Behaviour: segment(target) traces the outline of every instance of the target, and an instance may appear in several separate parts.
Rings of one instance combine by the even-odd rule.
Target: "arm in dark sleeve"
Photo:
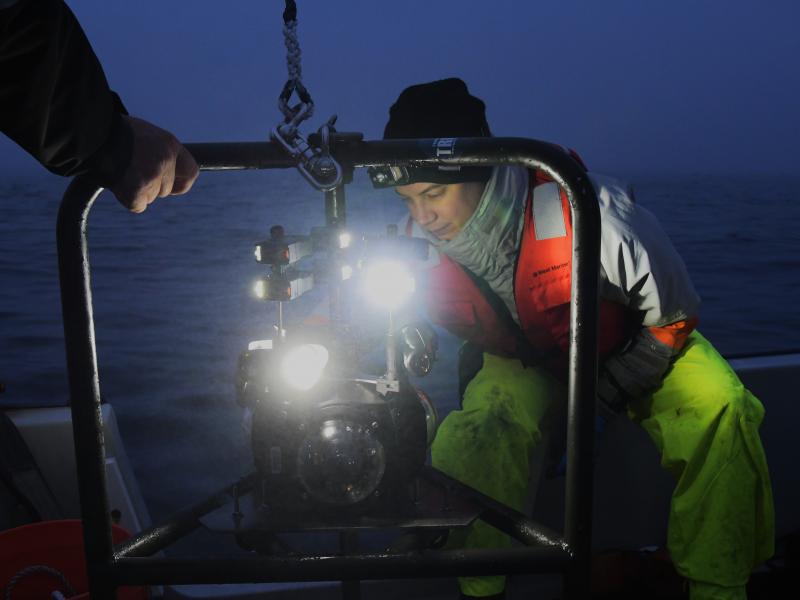
[[[700,301],[683,261],[653,214],[634,203],[632,195],[622,183],[604,176],[592,176],[601,206],[601,292],[604,296],[628,307],[642,317],[641,327],[623,347],[604,362],[598,382],[598,395],[603,405],[614,411],[622,410],[632,398],[639,398],[657,388],[696,325]]]
[[[110,90],[101,66],[73,13],[61,0],[20,0],[16,2],[0,1],[0,129],[33,156],[50,171],[60,175],[71,176],[91,171],[97,175],[100,182],[107,185],[121,173],[130,156],[132,138],[120,115],[126,113],[118,97]]]
[[[615,412],[623,411],[630,401],[651,392],[661,384],[664,376],[675,358],[681,351],[698,322],[696,317],[663,326],[644,328],[638,331],[623,349],[609,358],[604,364],[599,377],[597,393],[601,401],[600,407]]]

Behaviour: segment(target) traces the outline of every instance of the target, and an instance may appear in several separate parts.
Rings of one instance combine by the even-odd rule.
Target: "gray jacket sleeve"
[[[633,201],[629,188],[619,181],[609,177],[591,174],[601,211],[601,295],[642,313],[642,326],[660,326],[695,317],[699,308],[700,300],[693,286],[684,263],[653,214]]]
[[[658,386],[676,354],[676,349],[656,338],[649,329],[696,318],[700,302],[683,261],[652,213],[634,202],[630,190],[619,181],[605,176],[591,175],[601,208],[601,295],[639,312],[642,316],[642,327],[626,345],[604,363],[598,385],[598,393],[603,405],[613,411],[621,410],[631,398],[640,397]]]

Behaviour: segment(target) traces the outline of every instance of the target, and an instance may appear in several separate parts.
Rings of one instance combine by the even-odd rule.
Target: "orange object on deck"
[[[0,532],[0,593],[4,598],[8,587],[12,583],[10,600],[50,600],[52,592],[59,591],[67,598],[88,600],[88,582],[85,565],[84,547],[81,521],[76,519],[47,521],[30,524]],[[117,592],[117,600],[146,600],[150,597],[147,587],[120,587]],[[112,524],[112,540],[116,544],[132,536],[125,529]]]

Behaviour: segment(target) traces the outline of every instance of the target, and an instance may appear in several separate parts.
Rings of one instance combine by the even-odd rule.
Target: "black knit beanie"
[[[470,94],[465,83],[456,77],[442,80],[410,86],[403,91],[389,110],[390,118],[384,130],[384,139],[434,138],[453,137],[486,137],[491,135],[485,115],[485,103]]]
[[[490,137],[491,133],[486,119],[484,101],[470,94],[465,83],[456,77],[407,87],[400,95],[389,111],[389,120],[384,129],[383,139],[447,138],[470,137]],[[487,181],[491,174],[491,167],[462,167],[458,168],[450,167],[416,167],[407,169],[408,179],[394,185],[422,181],[438,183],[454,183],[472,181]],[[373,183],[382,188],[392,184],[385,181],[378,181],[373,175]]]

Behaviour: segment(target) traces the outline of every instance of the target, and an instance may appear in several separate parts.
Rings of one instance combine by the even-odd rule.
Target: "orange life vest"
[[[566,232],[561,236],[537,240],[533,214],[533,188],[550,180],[538,172],[532,175],[526,205],[523,230],[515,269],[514,294],[519,320],[519,327],[497,311],[465,269],[444,254],[440,254],[441,262],[430,270],[425,292],[427,307],[432,320],[461,338],[476,343],[488,352],[508,357],[533,358],[532,362],[542,361],[559,375],[565,371],[569,337],[572,230],[568,200],[563,190],[559,188]],[[638,326],[636,314],[619,303],[601,299],[598,352],[602,359],[629,339]]]

